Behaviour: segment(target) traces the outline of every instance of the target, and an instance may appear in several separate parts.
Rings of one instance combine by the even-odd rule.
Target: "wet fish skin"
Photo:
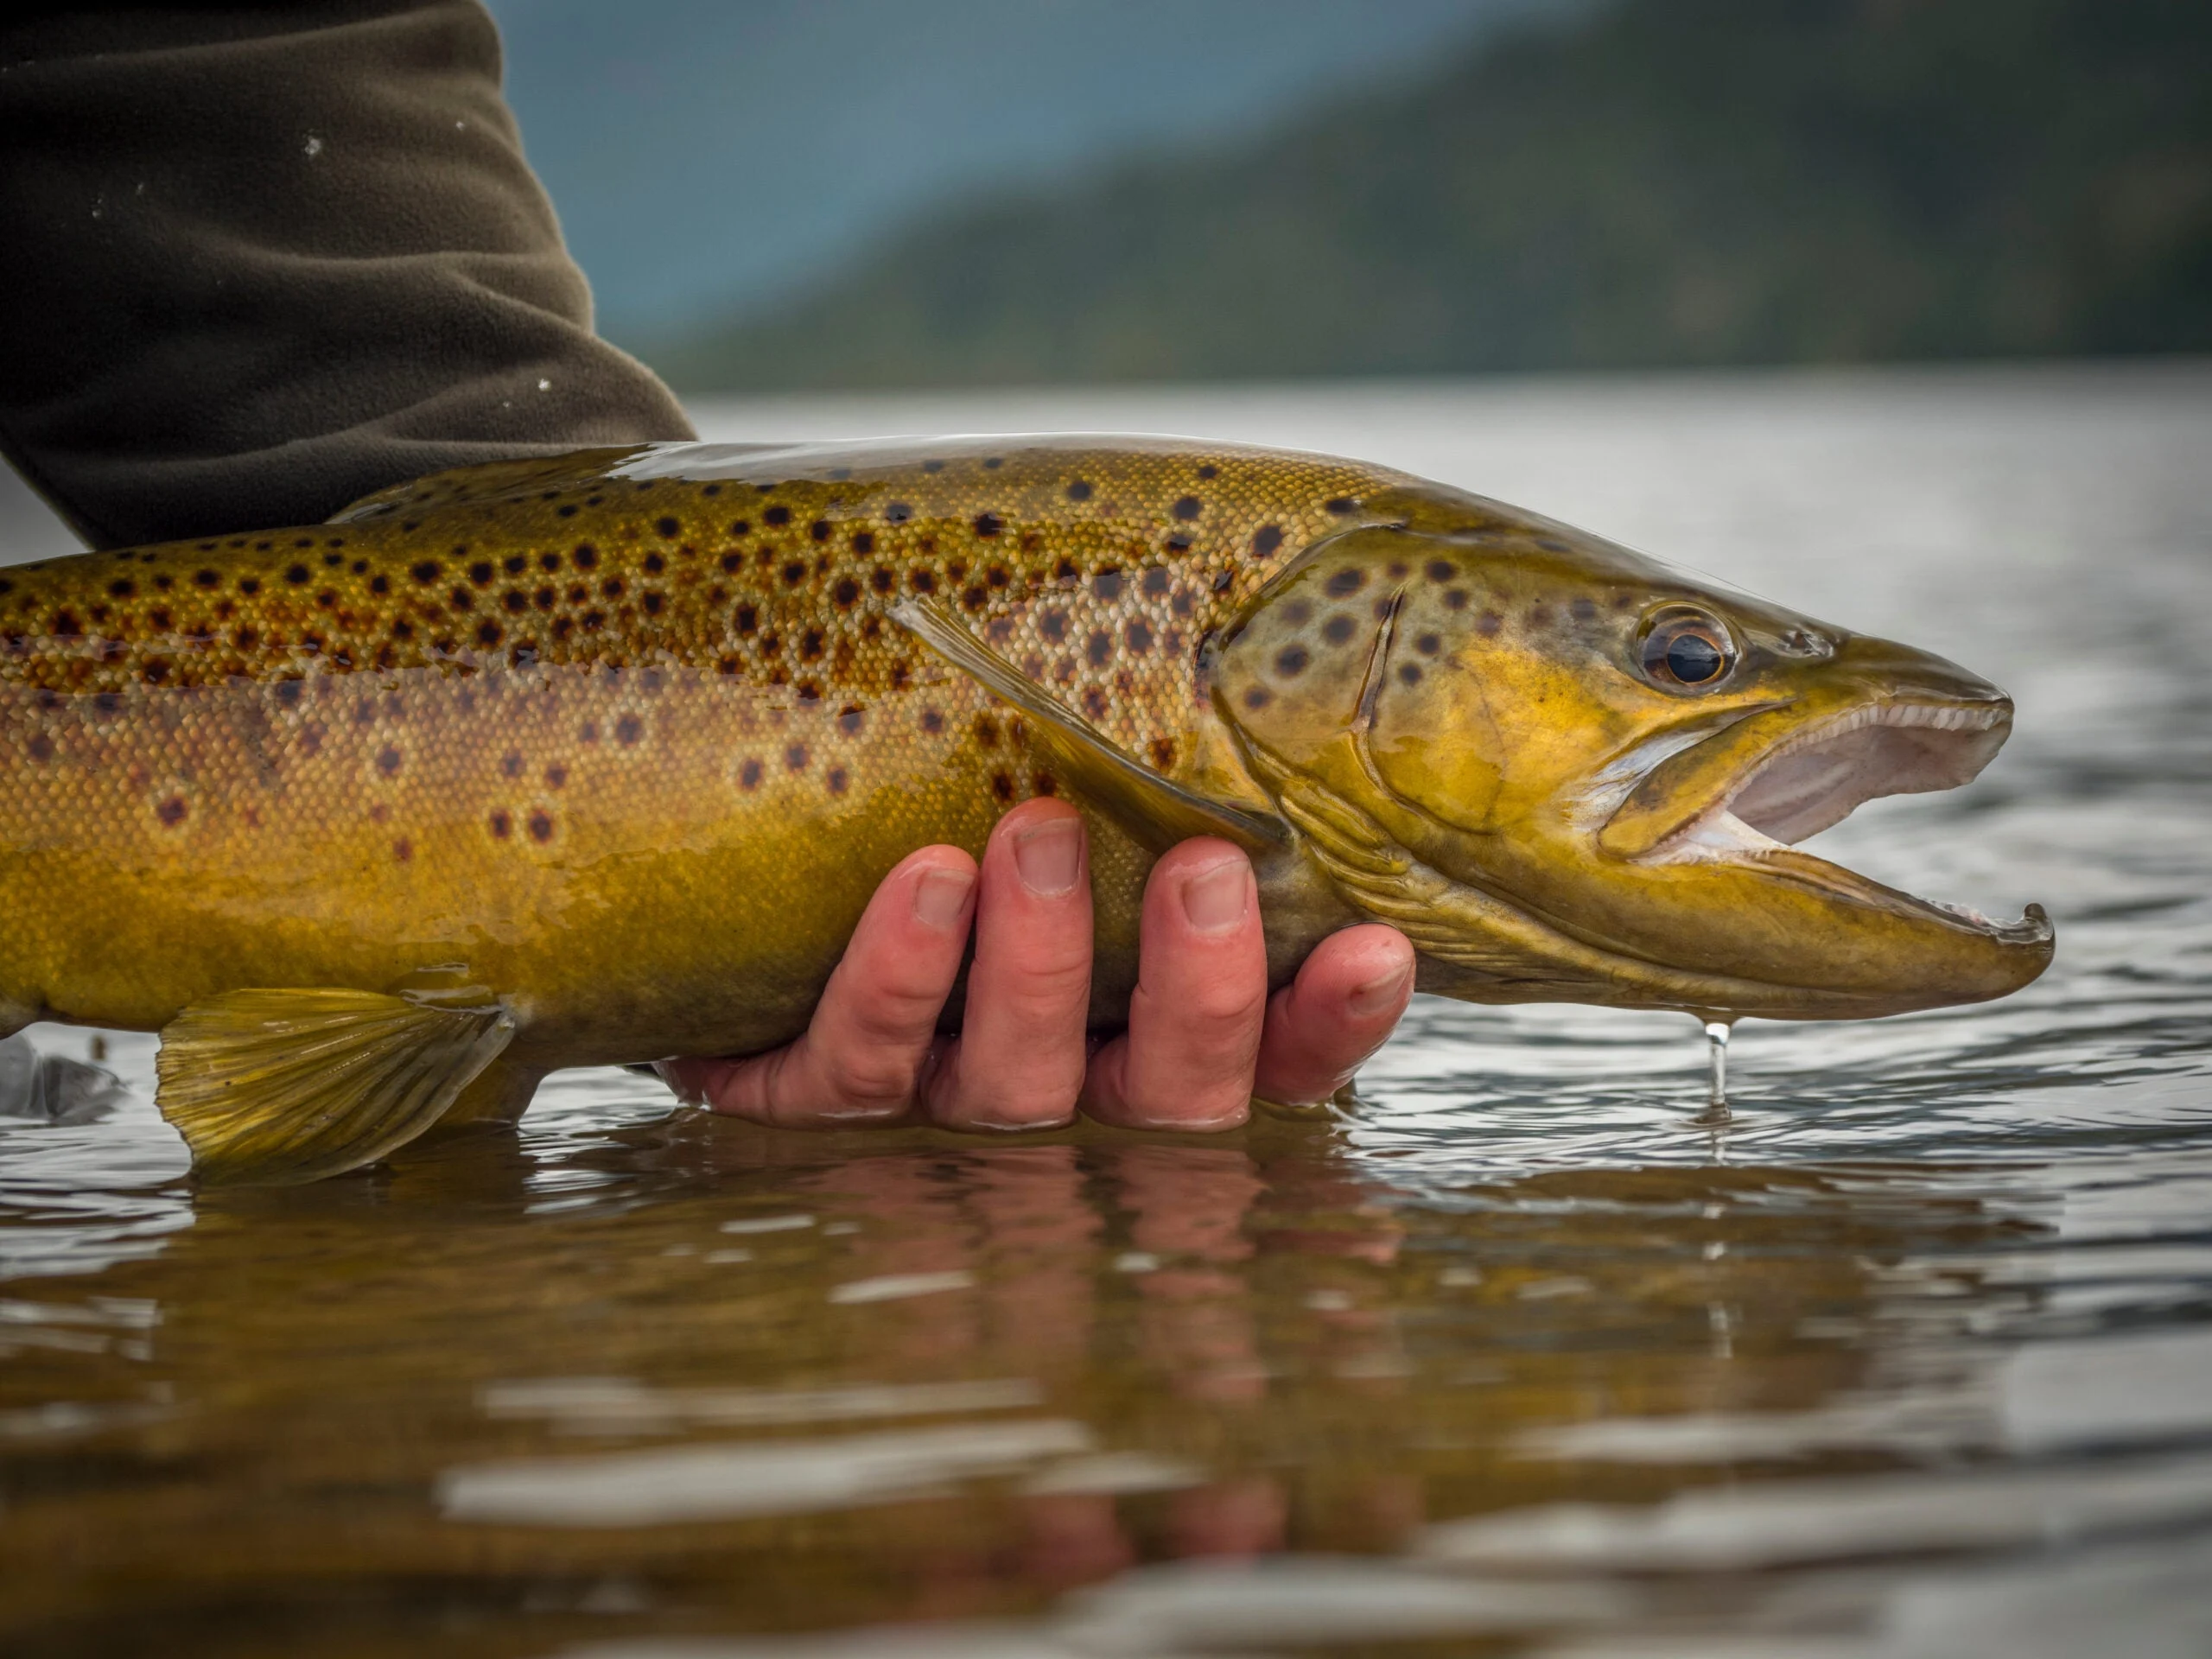
[[[1175,836],[1212,826],[1254,851],[1277,981],[1328,931],[1370,915],[1405,925],[1421,950],[1423,987],[1483,1001],[1570,1000],[1827,1018],[2002,994],[2039,970],[2050,942],[1972,928],[1796,855],[1676,856],[1681,830],[1746,760],[1689,738],[1910,697],[1980,734],[1929,773],[1969,775],[2003,738],[2002,694],[1947,664],[1703,587],[1634,554],[1501,505],[1357,461],[1171,440],[1027,437],[777,448],[675,445],[468,469],[385,492],[323,526],[73,557],[0,573],[0,899],[13,922],[0,962],[0,1027],[41,1015],[184,1033],[164,1099],[243,1066],[273,1090],[271,1030],[328,1033],[374,1096],[340,1153],[307,1135],[284,1154],[314,1174],[438,1120],[518,1110],[545,1071],[682,1052],[757,1051],[798,1033],[878,878],[910,849],[936,841],[978,849],[1001,812],[1037,792],[1066,792],[1090,819],[1099,946],[1093,1018],[1110,1026],[1127,1007],[1144,872]],[[1694,695],[1638,677],[1635,640],[1668,606],[1726,619],[1742,658],[1724,685]],[[200,1150],[269,1161],[251,1113],[236,1114]],[[1600,805],[1644,839],[1609,850]],[[430,1053],[461,1076],[430,1087],[419,1071]],[[278,987],[320,1001],[237,1001]]]

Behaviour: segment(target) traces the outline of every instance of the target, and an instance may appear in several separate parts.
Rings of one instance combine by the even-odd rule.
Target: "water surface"
[[[147,1096],[153,1039],[111,1034],[106,1060],[137,1093],[94,1122],[0,1122],[0,1647],[11,1654],[880,1656],[1039,1659],[1116,1655],[2200,1656],[2212,1639],[2212,370],[2185,366],[809,402],[706,410],[710,435],[780,437],[1056,426],[1184,430],[1357,453],[1541,509],[1842,622],[1929,645],[2006,683],[2019,702],[2013,743],[1970,790],[1868,807],[1818,849],[1914,890],[2009,912],[2040,899],[2060,928],[2054,970],[2005,1004],[1854,1026],[1738,1028],[1732,1122],[1702,1126],[1702,1054],[1689,1021],[1568,1009],[1490,1011],[1422,1001],[1344,1118],[1270,1119],[1215,1140],[1079,1130],[1014,1142],[925,1134],[781,1135],[675,1109],[655,1084],[619,1071],[556,1077],[524,1124],[308,1191],[195,1196]],[[35,1027],[41,1050],[84,1058],[87,1033]]]

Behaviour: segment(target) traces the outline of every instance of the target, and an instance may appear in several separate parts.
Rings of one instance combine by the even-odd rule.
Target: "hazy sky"
[[[1577,7],[1578,0],[490,0],[507,40],[508,86],[531,158],[553,194],[573,249],[593,280],[607,331],[632,339],[786,292],[905,219],[952,197],[1021,178],[1046,181],[1141,149],[1245,131],[1459,48],[1497,18]]]

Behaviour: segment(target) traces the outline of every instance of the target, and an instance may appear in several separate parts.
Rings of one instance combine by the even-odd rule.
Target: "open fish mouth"
[[[1993,693],[1972,698],[1872,696],[1809,718],[1795,704],[1753,713],[1650,766],[1599,834],[1604,850],[1644,863],[1717,862],[1763,867],[1764,872],[1857,904],[1942,921],[2006,944],[2041,944],[2051,938],[2050,921],[2038,906],[2012,923],[1995,920],[1969,907],[1925,899],[1882,885],[1843,867],[1791,849],[1876,798],[1955,789],[1978,776],[2010,734],[2012,704]]]

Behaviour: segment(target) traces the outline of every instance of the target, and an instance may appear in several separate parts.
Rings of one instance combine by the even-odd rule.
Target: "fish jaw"
[[[1681,901],[1735,915],[1732,972],[1774,983],[1779,1007],[1760,1011],[1770,1017],[1828,1018],[1829,992],[1878,996],[1892,1013],[2008,995],[2039,976],[2053,956],[2054,930],[2038,906],[2011,922],[1912,895],[1793,847],[1874,798],[1956,789],[1980,774],[2009,736],[2013,705],[1999,689],[1942,660],[1878,640],[1853,638],[1840,644],[1834,673],[1808,695],[1747,713],[1684,744],[1662,739],[1641,747],[1654,757],[1643,771],[1615,766],[1611,787],[1586,795],[1576,813],[1597,863],[1638,878]]]

